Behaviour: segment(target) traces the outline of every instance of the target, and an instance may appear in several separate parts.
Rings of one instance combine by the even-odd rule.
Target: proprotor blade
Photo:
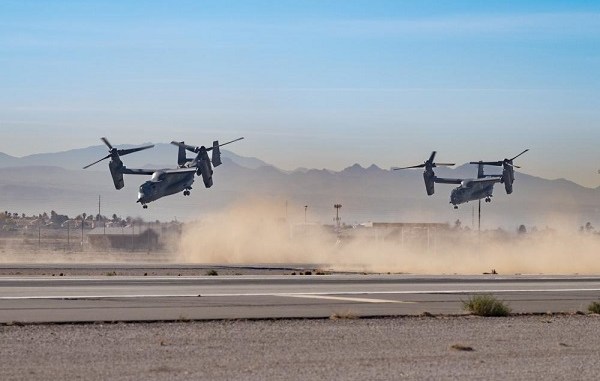
[[[391,170],[402,170],[407,169],[422,168],[426,166],[425,164],[419,164],[419,165],[404,167],[392,167]]]
[[[124,149],[118,150],[117,153],[121,156],[147,149],[154,147],[154,145],[147,145],[149,146],[137,147],[138,148]]]
[[[525,150],[516,156],[509,160],[512,161],[514,160],[525,153],[529,151],[529,149],[527,149]]]
[[[99,163],[99,162],[111,157],[110,153],[109,155],[106,156],[101,159],[97,160],[97,161],[90,164],[82,168],[85,169],[86,169],[98,163]]]
[[[119,156],[125,155],[136,152],[154,147],[154,145],[150,145],[146,146],[127,149],[118,149],[114,148],[106,138],[102,137],[101,139],[105,145],[109,148],[109,154],[93,163],[82,168],[85,169],[91,166],[101,161],[111,157],[115,160],[119,161]],[[121,189],[118,186],[117,189]]]
[[[219,146],[222,146],[233,143],[234,142],[236,142],[244,139],[244,137],[239,137],[241,138],[238,138],[228,142],[220,144]]]
[[[475,162],[471,162],[468,164],[472,164],[479,165],[477,164],[492,166],[501,166],[505,163],[503,161],[487,162],[482,161],[479,161]]]
[[[235,139],[231,141],[225,143],[219,144],[219,147],[229,144],[230,144],[237,141],[244,139],[244,137],[240,137],[240,138]],[[210,151],[215,147],[210,147],[205,149],[208,151]]]
[[[102,137],[101,140],[105,143],[103,144],[107,145],[110,150],[114,149],[113,148],[113,147],[109,142],[106,137]]]
[[[430,164],[434,162],[435,157],[437,153],[436,151],[433,151],[430,156],[430,157],[427,162],[431,163]]]
[[[511,161],[506,161],[502,164],[504,165],[515,168],[521,168],[521,167],[516,165],[512,163],[512,159]]]
[[[172,141],[171,144],[181,147],[182,147],[189,151],[194,153],[198,153],[199,151],[199,147],[191,146],[180,142],[174,141]]]

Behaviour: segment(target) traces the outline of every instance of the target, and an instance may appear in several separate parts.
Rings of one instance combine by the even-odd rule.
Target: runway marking
[[[348,301],[366,303],[394,303],[413,304],[417,302],[400,301],[383,299],[365,298],[361,298],[345,297],[326,295],[304,294],[279,294],[276,296],[287,297],[303,298],[320,299],[331,300]]]
[[[112,295],[95,295],[91,294],[89,295],[51,295],[29,296],[4,296],[0,297],[0,300],[17,300],[40,299],[70,300],[109,299],[120,299],[143,298],[168,298],[183,297],[181,298],[204,297],[208,295],[192,294],[134,294]],[[239,296],[245,296],[243,294]]]
[[[387,295],[408,295],[412,294],[416,295],[429,294],[455,294],[459,295],[470,294],[495,293],[538,293],[561,292],[600,292],[599,288],[579,288],[577,289],[499,289],[477,290],[416,290],[412,291],[408,290],[398,291],[333,291],[311,292],[283,293],[263,292],[265,293],[201,293],[161,294],[100,294],[46,295],[12,296],[0,296],[0,300],[52,299],[104,299],[149,298],[196,297],[252,297],[306,295],[306,297],[313,296],[357,295],[370,295],[374,294]]]

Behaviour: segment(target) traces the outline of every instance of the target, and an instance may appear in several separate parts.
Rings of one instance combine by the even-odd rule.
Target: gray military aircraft
[[[452,166],[456,164],[452,163],[435,163],[436,151],[433,151],[429,159],[422,164],[406,167],[393,167],[392,170],[399,170],[415,168],[425,168],[423,175],[427,194],[432,196],[435,191],[435,183],[452,184],[458,184],[460,185],[452,190],[450,196],[450,202],[457,210],[459,204],[483,199],[487,202],[491,202],[491,198],[493,193],[493,188],[496,183],[503,183],[507,194],[513,193],[514,172],[514,168],[521,168],[513,164],[514,160],[528,151],[527,149],[510,159],[505,159],[501,161],[481,161],[469,163],[478,165],[478,174],[476,179],[464,179],[442,178],[436,176],[434,172],[433,168],[440,166]],[[492,166],[502,166],[503,170],[502,174],[484,174],[484,168],[485,165]]]
[[[195,179],[195,175],[202,176],[205,187],[210,188],[213,184],[213,167],[221,165],[220,147],[243,139],[243,137],[220,145],[218,141],[213,141],[213,146],[208,148],[188,146],[183,142],[171,142],[179,146],[178,159],[178,167],[169,169],[135,169],[127,168],[121,160],[121,156],[154,147],[151,145],[137,148],[117,150],[104,137],[100,139],[109,147],[109,155],[83,168],[85,169],[103,160],[110,158],[109,168],[116,190],[124,188],[123,174],[140,175],[152,175],[151,179],[143,183],[139,188],[137,201],[146,209],[148,203],[176,193],[183,192],[184,196],[189,196]],[[186,149],[197,154],[195,158],[187,158]],[[208,151],[212,151],[212,161],[208,155]]]

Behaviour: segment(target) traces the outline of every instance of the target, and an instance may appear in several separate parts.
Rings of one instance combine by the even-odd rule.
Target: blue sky
[[[524,172],[549,178],[564,177],[588,186],[599,186],[600,98],[600,1],[324,1],[147,1],[143,3],[116,1],[51,1],[3,0],[0,5],[0,151],[16,156],[96,145],[100,136],[108,136],[113,143],[167,142],[178,138],[197,145],[244,136],[246,140],[232,147],[237,153],[260,158],[282,168],[310,167],[340,169],[357,162],[365,166],[374,163],[382,167],[420,163],[435,149],[443,161],[498,160],[529,147],[532,151],[520,159]]]

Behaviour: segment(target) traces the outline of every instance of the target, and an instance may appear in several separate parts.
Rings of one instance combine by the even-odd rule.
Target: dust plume
[[[286,219],[275,202],[260,200],[238,202],[222,212],[206,216],[199,222],[188,224],[183,231],[176,260],[192,263],[246,264],[285,263],[312,264],[323,270],[428,274],[479,274],[493,270],[501,274],[600,274],[600,235],[577,232],[577,227],[572,225],[562,230],[557,228],[521,234],[499,230],[485,231],[479,235],[475,232],[450,226],[433,229],[408,229],[403,231],[370,227],[345,228],[338,235],[333,228],[312,224],[306,224],[300,215]]]

